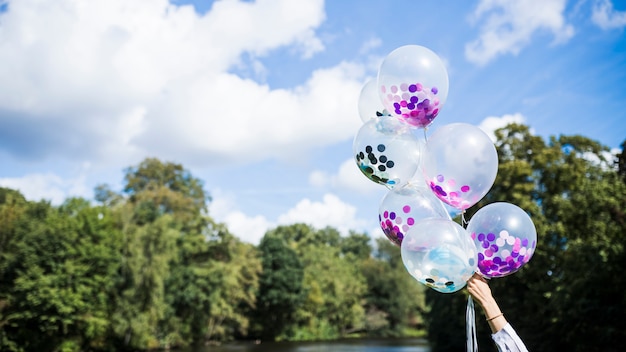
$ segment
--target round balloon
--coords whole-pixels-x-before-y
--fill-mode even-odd
[[[496,202],[479,209],[472,217],[468,223],[467,230],[470,234],[478,253],[478,268],[481,274],[488,278],[507,276],[517,271],[531,259],[536,247],[537,238],[536,229],[533,222],[528,214],[516,205],[504,202]]]
[[[395,49],[385,57],[379,69],[377,78],[378,92],[383,105],[389,113],[402,119],[411,125],[422,128],[431,124],[445,104],[448,93],[448,74],[444,64],[437,54],[425,47],[417,45],[407,45]]]
[[[421,220],[414,225],[407,233],[401,244],[401,255],[405,268],[417,281],[437,291],[444,293],[450,293],[458,291],[464,287],[466,283],[476,270],[477,260],[477,252],[472,240],[466,230],[458,224],[448,219],[429,218]]]
[[[389,191],[384,197],[379,207],[379,223],[383,231],[388,238],[393,243],[400,246],[405,235],[414,224],[423,219],[430,218],[441,218],[451,220],[450,216],[441,201],[422,183],[408,182]]]
[[[368,120],[359,130],[353,142],[353,149],[356,163],[362,173],[373,182],[384,185],[391,189],[396,186],[407,182],[415,173],[418,167],[421,154],[419,142],[408,126],[392,116],[381,116]]]
[[[498,155],[494,144],[486,133],[479,128],[465,123],[454,123],[443,126],[435,131],[428,140],[423,154],[422,171],[425,180],[437,197],[447,204],[459,210],[464,210],[475,204],[486,195],[494,183],[498,169]]]
[[[384,115],[388,115],[388,113],[385,109],[382,103],[378,94],[376,80],[374,79],[369,79],[362,88],[360,94],[359,98],[358,105],[359,114],[361,119],[364,123],[375,117]]]

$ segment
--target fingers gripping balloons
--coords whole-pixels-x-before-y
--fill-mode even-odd
[[[360,128],[353,142],[353,151],[356,163],[362,173],[373,182],[384,185],[391,189],[395,186],[406,182],[414,175],[419,164],[420,154],[420,146],[416,136],[412,132],[409,126],[390,116],[382,116],[371,119]]]
[[[465,229],[451,220],[431,218],[419,221],[410,229],[401,244],[401,256],[406,269],[417,281],[437,291],[444,293],[450,293],[455,292],[463,288],[476,269],[477,255],[473,242]]]
[[[470,234],[478,251],[478,269],[482,275],[489,278],[507,276],[517,271],[530,260],[536,247],[537,236],[534,224],[526,212],[515,205],[503,202],[496,202],[488,205],[478,210],[468,223],[467,230]]]
[[[477,127],[464,123],[454,123],[446,125],[434,132],[427,142],[423,157],[423,164],[422,169],[425,180],[439,199],[457,209],[464,210],[475,204],[486,195],[494,183],[498,169],[498,158],[495,146],[489,137]]]
[[[410,182],[389,191],[382,200],[379,209],[379,222],[382,230],[391,242],[400,246],[405,235],[414,224],[423,219],[430,218],[441,218],[450,220],[450,216],[442,203],[423,183]]]
[[[448,93],[448,75],[444,64],[434,52],[427,48],[417,45],[406,45],[396,49],[386,56],[381,65],[378,72],[377,82],[379,89],[380,99],[388,112],[400,118],[411,125],[422,128],[431,124],[445,103]]]

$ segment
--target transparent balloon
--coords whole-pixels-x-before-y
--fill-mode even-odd
[[[417,45],[407,45],[395,49],[385,57],[379,69],[377,78],[378,92],[383,105],[389,113],[402,119],[413,126],[423,128],[431,124],[445,104],[447,98],[449,85],[448,75],[445,65],[438,55],[428,48]]]
[[[522,209],[515,205],[504,202],[496,202],[479,209],[472,217],[468,223],[467,230],[473,240],[478,253],[478,270],[485,277],[490,278],[506,276],[516,272],[530,260],[534,253],[537,243],[537,235],[535,226],[529,215]]]
[[[362,173],[373,182],[392,188],[398,185],[406,183],[416,172],[420,161],[421,153],[420,146],[410,127],[392,116],[382,116],[368,120],[359,130],[353,141],[353,151],[356,163]]]
[[[379,207],[379,223],[383,231],[389,240],[396,245],[400,246],[406,234],[418,221],[428,218],[434,218],[451,219],[443,204],[426,186],[423,182],[408,182],[389,191],[383,198]]]
[[[461,226],[453,221],[445,219],[430,218],[419,221],[409,230],[401,244],[401,256],[406,269],[417,281],[437,291],[444,293],[450,293],[458,291],[463,288],[476,270],[477,252],[472,240],[466,230]]]
[[[475,204],[486,195],[494,183],[498,169],[498,155],[494,144],[486,133],[479,128],[470,124],[462,123],[454,123],[443,126],[435,131],[428,140],[423,154],[422,171],[425,180],[437,197],[447,204],[459,210],[464,210]]]
[[[358,105],[359,114],[361,119],[364,123],[375,117],[389,114],[385,109],[382,103],[378,94],[377,85],[376,79],[369,79],[364,85],[361,90],[359,98]]]

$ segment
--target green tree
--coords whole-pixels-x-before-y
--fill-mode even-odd
[[[0,349],[8,351],[23,351],[22,345],[23,333],[18,334],[21,327],[20,316],[15,307],[14,282],[18,273],[16,267],[20,258],[19,248],[24,247],[21,243],[25,237],[24,225],[28,223],[28,213],[30,205],[19,191],[0,187]]]
[[[618,348],[613,342],[626,338],[621,322],[625,308],[624,291],[626,284],[619,268],[623,266],[624,260],[626,188],[613,161],[605,159],[609,148],[582,136],[567,136],[551,137],[547,143],[539,137],[530,135],[528,127],[514,124],[496,131],[499,160],[499,170],[494,186],[484,200],[467,213],[471,214],[486,204],[496,201],[504,201],[518,205],[530,214],[538,233],[538,246],[529,264],[513,275],[491,280],[492,289],[503,311],[530,349],[536,351],[566,350],[571,351],[604,350],[611,351]],[[434,352],[462,348],[464,341],[463,309],[467,298],[464,292],[447,296],[430,291],[426,297],[430,306],[429,336]],[[481,349],[492,347],[486,326],[478,321]]]
[[[106,209],[91,207],[87,201],[82,199],[69,199],[57,209],[45,202],[28,203],[22,218],[13,229],[19,238],[13,244],[14,261],[3,267],[2,280],[6,285],[2,289],[7,305],[2,309],[4,342],[7,349],[49,351],[59,350],[76,351],[87,348],[104,347],[106,332],[109,327],[108,314],[108,296],[118,264],[115,233],[111,231],[110,221]],[[9,335],[12,343],[7,342]]]
[[[304,299],[303,282],[303,266],[295,251],[287,245],[283,239],[265,235],[259,245],[262,262],[262,270],[257,297],[257,305],[254,314],[259,337],[265,340],[274,340],[281,335],[286,328],[293,328],[296,310],[302,303]]]
[[[283,239],[287,245],[295,250],[304,267],[303,288],[305,292],[305,299],[296,312],[296,319],[298,327],[293,334],[284,338],[291,340],[333,339],[362,329],[364,324],[364,312],[362,301],[366,289],[366,285],[354,255],[350,253],[344,255],[341,251],[342,238],[336,229],[329,227],[319,230],[305,224],[293,224],[285,226],[280,226],[267,232],[266,236]]]
[[[558,306],[550,332],[561,337],[561,345],[573,351],[584,351],[599,349],[607,351],[617,349],[613,342],[626,338],[626,332],[621,326],[626,303],[623,291],[626,287],[626,281],[621,273],[625,257],[624,250],[626,227],[626,186],[612,167],[613,162],[603,158],[608,149],[586,138],[578,136],[570,137],[563,136],[552,140],[550,149],[555,153],[562,151],[557,160],[546,167],[541,179],[546,188],[542,199],[544,211],[550,223],[549,233],[553,239],[553,251],[557,253],[549,275],[555,288],[551,293],[550,305]],[[622,297],[614,301],[610,297]],[[609,306],[605,303],[613,301]]]
[[[125,181],[124,192],[129,196],[132,203],[139,204],[143,201],[147,200],[151,202],[157,207],[156,211],[160,214],[169,213],[174,213],[175,217],[185,220],[190,220],[200,215],[206,214],[208,201],[210,201],[210,197],[204,189],[202,181],[194,176],[180,164],[168,162],[163,162],[155,158],[147,158],[137,166],[125,169]]]
[[[164,284],[170,272],[170,262],[173,258],[175,244],[178,233],[172,226],[171,216],[167,215],[161,216],[150,222],[137,225],[132,221],[142,213],[132,213],[133,209],[126,211],[128,205],[120,210],[122,218],[123,236],[121,252],[122,258],[114,297],[115,307],[111,315],[113,339],[118,349],[149,349],[161,347],[167,334],[158,329],[159,322],[164,318],[167,310]]]
[[[352,231],[349,235],[341,240],[341,252],[344,254],[352,253],[355,256],[357,260],[365,260],[371,257],[372,252],[371,239],[369,235],[365,234],[360,234]]]
[[[117,349],[170,347],[184,342],[182,338],[193,335],[191,326],[177,327],[181,320],[176,308],[169,305],[178,300],[168,285],[176,281],[170,278],[172,274],[191,273],[184,267],[195,263],[193,257],[207,251],[206,245],[208,241],[210,220],[206,214],[208,195],[203,189],[203,183],[180,165],[148,157],[136,167],[126,168],[124,192],[129,196],[125,202],[116,201],[111,204],[116,211],[120,230],[123,234],[121,255],[122,263],[117,282],[117,290],[114,298],[115,308],[110,315],[115,327],[111,330],[112,340]],[[110,199],[119,199],[105,186],[99,186],[96,190],[97,199],[106,203]]]
[[[616,164],[618,173],[623,180],[626,181],[626,140],[623,141],[621,145],[622,149],[621,154],[620,152],[617,156]]]
[[[308,294],[298,314],[304,328],[298,339],[332,339],[344,336],[354,330],[361,330],[364,323],[364,310],[361,304],[366,288],[366,283],[357,266],[347,257],[340,257],[338,248],[309,245],[302,249],[302,258],[305,267],[304,274],[304,288]]]
[[[157,159],[146,159],[137,166],[126,169],[125,195],[117,194],[104,184],[96,188],[96,199],[101,205],[92,207],[87,200],[70,199],[57,209],[46,202],[27,202],[19,192],[0,188],[0,320],[0,347],[10,351],[136,350],[183,347],[191,343],[204,343],[210,339],[223,341],[246,335],[249,325],[248,313],[254,309],[261,263],[256,248],[235,238],[224,225],[215,223],[207,214],[208,195],[202,188],[202,182],[178,164],[161,162]]]
[[[209,263],[208,270],[209,275],[215,279],[211,292],[211,307],[208,327],[207,338],[220,341],[232,340],[236,336],[243,336],[247,334],[250,322],[246,313],[255,308],[256,298],[259,282],[259,275],[262,269],[261,262],[256,248],[250,244],[243,243],[229,232],[223,223],[215,226],[215,237],[209,244],[214,260]]]
[[[366,306],[368,314],[366,319],[370,325],[368,329],[371,334],[383,336],[404,336],[406,328],[424,329],[423,315],[425,314],[424,286],[413,280],[407,272],[402,262],[399,248],[386,238],[377,238],[375,256],[364,261],[361,265],[361,270],[366,280],[368,289],[365,295]]]

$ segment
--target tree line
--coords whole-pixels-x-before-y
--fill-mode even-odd
[[[207,204],[210,199],[201,182],[180,165],[151,158],[125,170],[124,191],[118,194],[105,185],[96,187],[95,202],[77,198],[67,199],[61,206],[53,206],[47,201],[29,202],[16,190],[0,188],[0,350],[8,351],[129,351],[171,348],[239,339],[286,340],[334,339],[352,334],[372,333],[382,336],[402,336],[409,329],[418,330],[424,327],[420,312],[424,310],[423,289],[404,275],[398,249],[381,239],[375,254],[368,234],[354,233],[344,238],[333,228],[317,229],[305,224],[281,226],[268,231],[258,246],[242,242],[207,214]]]
[[[211,199],[202,182],[180,164],[149,158],[125,170],[123,191],[117,192],[102,184],[96,188],[94,200],[70,198],[57,207],[46,201],[28,201],[18,191],[0,187],[0,350],[7,351],[131,351],[185,347],[190,345],[248,339],[297,341],[369,336],[396,337],[425,333],[433,351],[461,350],[465,344],[465,290],[446,295],[425,288],[409,277],[401,261],[399,248],[384,238],[372,240],[368,234],[354,232],[342,237],[335,228],[316,229],[304,223],[281,226],[268,230],[258,245],[247,244],[229,232],[228,227],[211,219],[207,206]],[[582,136],[551,137],[548,142],[530,133],[527,126],[513,124],[496,131],[499,163],[498,177],[488,196],[464,215],[468,218],[482,206],[499,200],[513,203],[528,211],[538,230],[538,244],[533,259],[515,275],[491,280],[491,287],[506,316],[532,351],[568,350],[572,351],[615,350],[626,337],[623,320],[626,315],[626,280],[623,275],[626,226],[626,156],[623,150],[615,163],[606,156],[609,148]],[[486,325],[477,320],[481,350],[492,348]]]

